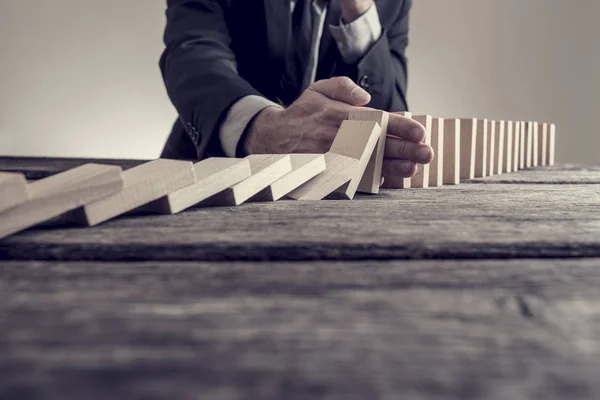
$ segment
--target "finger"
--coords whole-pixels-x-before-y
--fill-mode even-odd
[[[383,188],[403,188],[403,180],[412,176],[417,173],[417,164],[409,161],[401,160],[384,160],[382,169],[383,179]]]
[[[315,91],[334,100],[357,106],[363,106],[369,103],[371,99],[370,94],[357,85],[348,77],[337,77],[329,79],[318,81],[312,84],[308,89]]]
[[[385,150],[385,157],[391,159],[408,160],[416,163],[427,164],[433,160],[434,155],[433,150],[429,145],[422,143],[416,143],[406,140],[393,137],[388,137],[386,141]]]
[[[392,113],[389,115],[389,121],[387,133],[389,135],[419,143],[423,141],[426,133],[423,125],[413,119]]]

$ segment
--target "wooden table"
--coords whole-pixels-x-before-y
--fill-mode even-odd
[[[390,191],[349,201],[252,203],[235,208],[194,209],[175,216],[130,215],[94,228],[44,226],[0,241],[0,398],[91,399],[109,398],[236,399],[522,399],[600,399],[600,167],[565,165],[525,171],[443,188]],[[83,160],[57,160],[0,158],[0,170],[22,170],[35,179],[76,165]]]

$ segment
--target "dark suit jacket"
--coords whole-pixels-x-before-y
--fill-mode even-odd
[[[167,91],[179,115],[162,153],[164,158],[197,159],[223,155],[218,136],[219,128],[229,109],[236,101],[247,95],[260,95],[277,102],[281,96],[280,78],[284,70],[289,19],[289,0],[167,0],[167,24],[164,37],[166,48],[160,60],[160,65]],[[320,50],[317,74],[317,80],[340,76],[348,76],[371,93],[372,99],[370,107],[391,111],[407,111],[406,95],[407,71],[405,52],[408,40],[409,12],[413,0],[376,0],[383,31],[383,35],[360,61],[352,65],[344,63],[327,25],[339,23],[341,16],[339,0],[330,0]]]

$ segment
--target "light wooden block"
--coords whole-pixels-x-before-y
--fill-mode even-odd
[[[548,165],[553,166],[555,163],[555,157],[556,135],[556,128],[555,124],[550,124],[549,128],[548,145],[548,157],[547,155],[548,161]]]
[[[513,142],[513,148],[512,171],[518,171],[519,169],[520,150],[521,132],[521,122],[513,122],[514,135]]]
[[[288,197],[298,200],[322,200],[338,189],[348,185],[356,174],[356,172],[359,168],[359,160],[330,152],[325,154],[326,170],[309,181],[288,194]]]
[[[539,165],[539,129],[540,125],[538,122],[534,122],[533,125],[533,134],[532,155],[532,166],[535,166],[534,167]]]
[[[460,159],[461,163],[460,168],[460,179],[473,179],[475,176],[476,148],[477,140],[477,119],[469,118],[469,119],[460,119],[460,143],[461,147],[460,154]]]
[[[18,173],[0,173],[0,212],[4,211],[28,200],[29,199],[29,195],[27,187],[27,182],[24,176]]]
[[[244,158],[249,161],[252,175],[250,177],[228,188],[214,196],[200,203],[203,206],[237,206],[242,204],[250,199],[284,176],[292,171],[291,159],[290,155],[275,154],[253,154]]]
[[[381,133],[374,151],[370,158],[362,178],[359,183],[357,191],[363,193],[375,194],[379,193],[381,184],[382,170],[389,119],[389,113],[384,111],[367,109],[358,109],[349,113],[349,120],[369,121],[373,121],[378,123],[381,129]]]
[[[251,176],[251,169],[249,160],[245,159],[221,158],[211,158],[200,161],[194,165],[194,169],[196,177],[196,182],[181,189],[177,190],[150,203],[143,207],[144,211],[152,212],[162,214],[176,214],[197,204],[208,199],[213,196],[246,179]]]
[[[330,152],[355,159],[359,161],[358,167],[354,171],[355,175],[349,184],[336,190],[335,197],[345,199],[353,199],[355,195],[370,158],[374,151],[381,134],[381,127],[377,122],[371,121],[367,121],[345,120],[343,121],[330,149]]]
[[[411,176],[406,178],[402,178],[401,182],[400,187],[395,187],[398,189],[407,189],[411,188],[412,184],[412,180]],[[407,112],[399,112],[396,114],[403,116],[407,118],[411,118],[411,120],[413,116],[411,112],[405,111]],[[384,182],[383,188],[390,187]]]
[[[85,205],[71,212],[68,218],[79,224],[87,226],[94,226],[136,209],[175,191],[192,184],[195,182],[195,173],[193,163],[186,161],[158,159],[130,169],[124,172],[124,189],[116,194]]]
[[[488,146],[487,150],[488,162],[487,166],[488,170],[488,176],[492,176],[496,174],[496,162],[495,158],[496,136],[496,121],[492,120],[488,120]]]
[[[505,128],[503,145],[504,153],[503,159],[502,172],[507,173],[512,172],[513,168],[513,159],[514,151],[513,147],[514,139],[514,121],[505,121]]]
[[[0,214],[0,239],[52,219],[91,202],[119,193],[124,187],[123,173],[120,167],[94,164],[87,164],[28,184],[30,199],[11,208]]]
[[[526,147],[527,137],[527,126],[525,122],[521,120],[520,125],[520,134],[519,157],[519,170],[525,169],[527,160],[526,152],[527,146]]]
[[[326,170],[325,154],[290,154],[292,171],[285,175],[251,198],[252,201],[277,201]]]
[[[505,123],[505,121],[500,120],[495,122],[495,131],[494,154],[494,161],[495,159],[494,168],[494,174],[499,175],[503,173],[504,149]]]
[[[546,151],[548,144],[548,124],[546,123],[539,124],[538,148],[538,164],[543,166],[547,165],[547,151]]]
[[[443,185],[443,176],[444,154],[443,150],[444,148],[444,118],[432,118],[431,139],[431,146],[434,151],[434,158],[430,164],[429,173],[429,186],[434,187],[438,187]]]
[[[411,188],[429,188],[430,164],[417,164],[417,171],[415,175],[411,179]],[[425,127],[425,138],[424,143],[431,144],[432,118],[430,115],[420,115],[416,116],[413,116],[413,119],[418,122]]]
[[[525,168],[529,168],[533,166],[533,136],[534,132],[533,128],[534,124],[533,122],[526,122],[525,141]]]
[[[444,119],[444,156],[443,183],[453,185],[460,183],[460,153],[461,145],[460,141],[461,137],[461,121],[458,119]]]
[[[488,162],[487,157],[488,135],[488,119],[477,119],[476,141],[475,164],[475,177],[478,178],[487,177],[487,170]]]

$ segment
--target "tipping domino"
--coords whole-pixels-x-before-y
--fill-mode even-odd
[[[124,187],[123,173],[120,167],[91,164],[87,164],[62,173],[28,184],[29,199],[5,211],[0,214],[0,239],[55,218],[62,214],[94,201],[114,195],[122,191]]]

